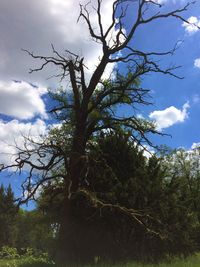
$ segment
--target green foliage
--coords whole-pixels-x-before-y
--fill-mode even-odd
[[[123,262],[135,260],[144,261],[158,261],[176,256],[186,256],[199,250],[200,246],[200,197],[199,149],[188,152],[181,150],[163,154],[159,157],[155,155],[146,158],[140,146],[136,145],[130,134],[122,131],[110,131],[96,136],[88,147],[87,174],[81,185],[83,189],[73,195],[71,205],[72,211],[72,221],[68,226],[69,232],[68,237],[72,246],[67,249],[77,258],[76,250],[79,251],[78,262],[93,262],[96,256],[100,261],[112,261]],[[16,218],[16,207],[12,202],[13,195],[11,188],[6,190],[1,186],[0,190],[1,204],[8,207],[4,212],[4,218],[15,218],[13,226],[15,230],[15,249],[4,245],[0,253],[0,258],[15,260],[19,258],[25,266],[44,266],[51,263],[44,252],[48,251],[51,256],[55,256],[56,242],[62,216],[62,210],[65,188],[62,179],[57,178],[51,183],[46,184],[39,199],[37,210],[31,211],[19,210]],[[30,249],[21,249],[24,247],[30,247]]]
[[[87,176],[82,182],[85,191],[79,194],[74,195],[72,204],[73,214],[73,219],[69,237],[73,244],[81,253],[82,261],[92,260],[98,255],[102,259],[117,261],[132,259],[146,261],[156,261],[173,256],[188,255],[198,250],[199,223],[198,218],[199,210],[198,205],[194,209],[194,201],[198,201],[197,186],[199,182],[198,170],[194,168],[194,164],[188,167],[193,178],[188,180],[188,176],[177,169],[181,160],[174,154],[166,154],[162,157],[153,156],[146,158],[141,147],[136,145],[134,141],[128,133],[111,131],[107,133],[102,133],[95,138],[88,149],[88,157]],[[64,199],[63,192],[64,185],[61,180],[45,187],[39,202],[39,208],[43,210],[52,222],[59,224],[62,204]],[[131,211],[135,212],[133,217]],[[190,157],[190,165],[192,160]]]
[[[26,249],[25,253],[21,256],[22,262],[20,266],[25,267],[25,266],[36,267],[38,266],[39,267],[53,266],[55,265],[53,261],[49,258],[48,254],[40,251],[38,250],[34,250],[33,248],[30,248]]]
[[[3,246],[0,251],[0,258],[3,259],[3,258],[6,259],[17,259],[21,256],[18,253],[17,249],[12,247],[4,246]]]
[[[4,262],[4,267],[6,266],[11,267],[27,267],[38,267],[55,266],[54,262],[50,259],[47,253],[44,253],[38,250],[31,248],[22,249],[20,255],[18,252],[16,248],[10,247],[6,247],[5,245],[0,251],[0,267]]]
[[[17,232],[16,226],[16,222],[18,209],[15,203],[14,202],[14,195],[13,193],[10,184],[7,189],[2,185],[1,184],[0,191],[0,248],[3,246],[14,246],[16,239],[16,230]]]
[[[180,212],[179,217],[183,222],[184,228],[178,230],[182,232],[185,227],[184,235],[183,232],[182,235],[183,237],[189,239],[193,242],[193,247],[194,245],[198,251],[200,247],[199,237],[200,235],[200,187],[199,152],[199,148],[190,151],[186,151],[182,149],[176,150],[171,152],[164,158],[163,165],[167,173],[167,177],[166,181],[169,191],[173,194],[173,198],[177,205],[172,204],[177,208],[172,209],[172,211],[177,209]]]
[[[16,247],[19,249],[31,247],[34,251],[40,250],[38,251],[48,251],[50,254],[54,248],[54,241],[53,230],[51,226],[51,223],[45,215],[41,212],[37,210],[29,211],[20,210],[19,214],[18,215],[17,225],[18,233],[16,243]],[[33,253],[27,249],[26,254],[29,252]]]

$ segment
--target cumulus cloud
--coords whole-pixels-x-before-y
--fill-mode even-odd
[[[41,97],[46,93],[47,93],[47,89],[44,87],[35,87],[25,82],[4,82],[0,81],[0,114],[11,116],[20,119],[32,119],[36,115],[46,118],[45,105]]]
[[[47,132],[47,126],[43,120],[38,119],[36,122],[32,123],[24,123],[20,122],[17,120],[13,120],[9,122],[5,122],[2,120],[0,120],[0,152],[1,150],[0,157],[0,164],[9,164],[14,163],[15,158],[16,156],[17,150],[16,146],[22,148],[24,147],[24,136],[34,138],[34,140],[37,140],[43,135]]]
[[[177,107],[171,106],[163,110],[158,110],[154,111],[149,114],[149,118],[155,121],[158,130],[163,130],[161,129],[167,128],[177,123],[184,122],[188,117],[188,111],[189,107],[190,107],[188,102],[187,102],[183,105],[182,110],[175,108]]]
[[[1,13],[0,34],[1,38],[0,47],[0,114],[10,116],[12,120],[8,122],[0,120],[0,162],[10,162],[16,152],[15,144],[23,147],[23,135],[39,136],[39,134],[48,132],[47,127],[44,121],[46,117],[45,105],[42,97],[47,91],[46,87],[57,87],[58,79],[46,79],[49,77],[57,74],[55,69],[50,66],[43,71],[34,73],[30,75],[28,73],[29,68],[37,68],[42,63],[33,59],[21,50],[22,48],[41,55],[52,55],[51,42],[61,54],[66,56],[65,49],[71,51],[85,58],[85,64],[88,68],[88,77],[97,65],[102,54],[102,47],[96,42],[91,42],[87,24],[81,18],[78,24],[77,20],[80,11],[79,0],[67,1],[69,0],[36,0],[32,1],[22,0],[0,0],[0,6]],[[106,29],[112,21],[112,8],[113,0],[107,0],[102,2],[103,27]],[[91,7],[90,17],[93,24],[97,26],[97,22],[94,9]],[[115,65],[109,64],[105,72],[104,77],[108,77],[112,71]],[[32,121],[36,116],[41,117],[36,122]],[[113,37],[117,35],[117,30],[113,29]],[[81,0],[81,4],[86,4],[88,0]],[[30,84],[40,84],[37,88]],[[19,80],[22,82],[13,82]],[[20,120],[28,120],[23,122]]]
[[[187,34],[191,35],[195,33],[199,30],[200,24],[200,19],[196,18],[198,17],[192,16],[190,17],[186,20],[190,23],[185,22],[184,21],[182,25],[185,29],[186,33],[189,33]]]
[[[0,63],[0,80],[22,80],[29,81],[33,83],[37,82],[46,86],[56,86],[58,80],[54,79],[47,80],[47,78],[55,73],[55,69],[50,66],[46,71],[38,72],[28,76],[28,71],[29,67],[36,67],[40,62],[34,60],[21,50],[22,47],[38,54],[47,55],[51,55],[52,51],[50,45],[52,43],[58,51],[62,52],[67,49],[84,57],[89,68],[91,71],[98,63],[98,59],[102,52],[102,47],[95,42],[91,42],[87,25],[82,19],[77,24],[77,20],[80,11],[79,4],[80,0],[67,1],[69,0],[36,0],[32,1],[22,0],[0,0],[0,7],[1,13],[0,34],[1,38],[0,49],[1,62]],[[113,0],[107,0],[103,2],[102,10],[104,30],[110,24]],[[91,20],[94,24],[98,23],[94,14],[94,9],[91,9]],[[88,0],[82,0],[81,3],[86,4]]]

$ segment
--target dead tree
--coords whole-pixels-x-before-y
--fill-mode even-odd
[[[135,49],[133,40],[137,31],[147,24],[164,19],[173,18],[188,23],[183,16],[193,2],[189,3],[178,9],[167,12],[162,11],[163,6],[156,1],[138,0],[133,1],[123,0],[114,0],[112,7],[112,22],[106,29],[103,25],[103,16],[102,11],[103,0],[96,0],[92,11],[96,13],[98,25],[93,25],[90,18],[90,8],[92,4],[80,5],[80,15],[78,20],[84,20],[87,26],[92,39],[102,47],[102,55],[90,79],[87,78],[87,67],[83,58],[67,50],[62,54],[56,51],[52,45],[53,56],[41,56],[25,50],[31,57],[42,62],[39,68],[31,69],[29,73],[40,71],[50,64],[59,69],[58,77],[69,82],[70,86],[65,92],[60,92],[54,95],[58,105],[50,111],[61,119],[62,125],[61,130],[56,130],[41,142],[27,139],[24,140],[32,145],[25,145],[23,149],[19,148],[15,166],[20,172],[27,165],[29,174],[23,186],[24,191],[29,191],[21,201],[23,202],[34,197],[35,193],[40,186],[59,177],[65,182],[65,203],[63,207],[63,220],[60,230],[60,244],[59,249],[61,261],[66,261],[69,257],[65,251],[70,245],[66,237],[70,223],[70,202],[73,197],[80,192],[88,197],[89,193],[82,190],[81,183],[86,174],[87,154],[87,145],[95,133],[106,129],[115,129],[120,125],[129,130],[136,142],[142,144],[146,142],[151,145],[151,141],[147,138],[146,133],[158,133],[152,123],[139,118],[134,114],[128,117],[120,117],[113,109],[119,105],[127,105],[132,107],[150,104],[147,100],[148,90],[140,87],[140,78],[147,73],[160,73],[179,78],[174,71],[180,66],[174,66],[163,69],[158,62],[159,58],[174,54],[177,49],[177,45],[168,51],[144,51]],[[112,63],[123,63],[127,68],[127,73],[122,75],[116,70],[114,79],[103,80],[102,76],[107,65]],[[135,212],[116,206],[110,207],[108,203],[96,201],[96,205],[117,209],[142,224],[142,222]],[[127,8],[134,10],[133,19],[130,29],[126,30],[124,23],[127,13]],[[2,170],[7,169],[14,166],[2,166]],[[75,251],[75,259],[79,252]]]

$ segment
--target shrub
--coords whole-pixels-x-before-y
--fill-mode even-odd
[[[0,259],[18,259],[20,257],[16,248],[11,247],[7,246],[3,246],[0,251]]]

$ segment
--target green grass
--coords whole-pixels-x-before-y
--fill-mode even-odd
[[[168,263],[152,264],[143,264],[135,263],[121,264],[113,266],[109,265],[101,265],[97,267],[200,267],[200,254],[197,254],[199,255],[189,257],[185,259],[180,260],[182,259],[172,260],[172,261]],[[92,267],[95,265],[91,266],[93,265],[89,266],[86,267]]]
[[[84,267],[133,267],[200,267],[200,254],[198,254],[198,255],[190,257],[186,259],[178,260],[173,260],[172,262],[168,263],[162,263],[157,265],[155,264],[141,264],[137,263],[119,264],[115,265],[103,264],[97,264],[85,266],[81,266]],[[25,258],[26,259],[6,260],[0,260],[0,267],[60,267],[53,264],[49,264],[45,263],[40,260]],[[65,266],[68,267],[73,267],[71,266]],[[80,266],[75,266],[78,267],[82,267]]]

